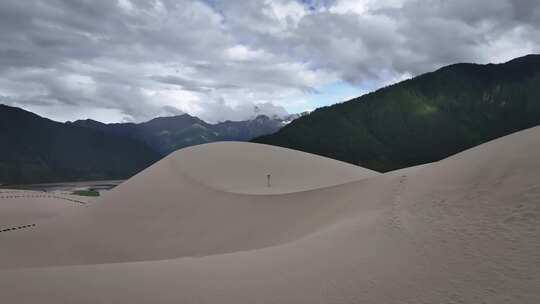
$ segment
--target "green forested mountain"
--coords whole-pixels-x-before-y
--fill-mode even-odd
[[[160,158],[160,155],[139,141],[95,130],[65,124],[46,119],[27,111],[18,108],[0,105],[0,184],[33,183],[46,182],[127,178],[145,168]]]
[[[530,55],[501,64],[478,65],[474,64],[455,64],[373,92],[340,104],[318,109],[307,116],[297,119],[274,134],[260,137],[253,141],[257,142],[292,148],[337,159],[379,171],[386,171],[439,160],[466,149],[504,135],[540,124],[540,55]]]

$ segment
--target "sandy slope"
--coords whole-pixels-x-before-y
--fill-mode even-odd
[[[355,192],[347,191],[342,195],[340,189],[348,184],[334,186],[335,181],[348,182],[357,181],[381,174],[372,171],[332,160],[287,149],[256,144],[227,142],[200,146],[183,150],[171,155],[118,187],[80,212],[43,225],[31,234],[11,234],[3,240],[6,249],[0,252],[0,267],[40,266],[119,262],[210,255],[267,247],[298,239],[348,214],[351,209],[356,207],[357,198]],[[238,183],[253,184],[253,194],[241,194],[222,190]],[[268,186],[253,182],[256,171],[265,183],[267,171],[275,172],[272,184],[266,195],[261,195]],[[261,149],[265,150],[264,158],[258,164],[252,155],[260,155]],[[218,183],[213,177],[226,175],[234,176]],[[205,164],[195,158],[196,154],[213,162]],[[281,180],[289,181],[289,187],[280,187]],[[193,164],[198,164],[201,172],[195,172]],[[337,196],[341,198],[332,204],[330,199]],[[319,190],[306,190],[317,186]],[[213,152],[203,152],[205,147]]]
[[[29,225],[64,213],[69,210],[79,206],[87,200],[83,197],[74,197],[70,195],[60,195],[35,191],[8,189],[0,189],[0,231],[7,229]]]
[[[190,164],[182,164],[182,152],[164,160],[125,183],[99,201],[75,214],[55,218],[31,231],[15,232],[0,240],[0,294],[11,303],[147,303],[151,302],[168,303],[540,303],[540,128],[532,128],[480,146],[437,163],[369,177],[363,169],[338,185],[319,176],[337,176],[339,170],[319,168],[306,174],[297,172],[310,167],[308,159],[301,169],[293,170],[298,161],[289,163],[283,179],[290,185],[265,196],[259,180],[253,181],[249,170],[240,172],[231,182],[219,179],[231,175],[230,171],[240,167],[231,160],[219,173],[199,174],[195,169],[210,155],[217,156],[202,146],[185,154]],[[235,161],[240,162],[248,144],[232,143],[221,151],[235,152]],[[297,188],[293,187],[296,176],[304,178]],[[285,153],[274,161],[279,164],[289,154]],[[242,186],[242,181],[253,186],[254,191]],[[255,158],[249,161],[252,167],[258,163]],[[317,176],[314,182],[309,181],[310,176]],[[30,266],[49,266],[41,268],[26,268]],[[77,266],[52,266],[82,264]]]
[[[380,173],[316,155],[308,154],[289,149],[259,144],[249,144],[237,142],[219,142],[182,149],[173,154],[170,159],[178,171],[186,177],[215,189],[236,193],[253,194],[277,194],[290,193],[309,190],[341,184],[381,174]],[[269,173],[271,188],[267,184],[267,177]]]

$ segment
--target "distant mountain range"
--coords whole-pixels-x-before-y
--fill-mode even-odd
[[[293,114],[283,118],[275,117],[271,118],[265,115],[259,115],[252,120],[238,121],[228,121],[212,124],[206,122],[196,117],[186,114],[170,117],[159,117],[143,123],[120,123],[106,124],[89,119],[66,123],[69,125],[87,128],[121,136],[125,136],[143,142],[156,151],[164,155],[185,147],[200,144],[218,141],[248,141],[256,137],[276,132],[290,121],[299,117],[304,114]]]
[[[123,179],[135,174],[171,152],[184,147],[216,141],[247,141],[258,136],[275,132],[302,114],[296,114],[281,118],[260,115],[251,120],[241,121],[227,121],[215,124],[210,124],[187,114],[171,117],[159,117],[143,123],[125,123],[105,124],[91,119],[65,123],[55,122],[19,108],[0,105],[0,142],[3,146],[0,150],[0,184],[36,183],[66,181],[110,179]]]
[[[455,64],[373,92],[340,104],[318,109],[307,116],[300,118],[273,134],[256,138],[254,142],[281,146],[322,155],[379,171],[386,171],[436,161],[495,138],[540,124],[540,55],[529,55],[501,64]]]
[[[143,143],[130,138],[106,133],[95,130],[59,123],[18,108],[0,105],[0,184],[36,183],[75,180],[116,179],[125,178],[134,174],[147,167],[159,159],[161,155]]]

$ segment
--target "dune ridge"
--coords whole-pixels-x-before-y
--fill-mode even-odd
[[[439,162],[382,174],[294,151],[253,144],[230,143],[203,145],[179,152],[157,163],[101,198],[73,212],[52,218],[31,231],[23,230],[0,236],[0,293],[7,299],[28,303],[38,301],[45,303],[157,302],[164,303],[534,303],[540,302],[540,160],[540,126],[513,134],[468,150]],[[270,171],[276,178],[275,190],[265,189],[265,175]],[[244,172],[239,169],[243,160],[248,166]],[[272,164],[283,169],[272,170]]]
[[[312,190],[342,184],[381,174],[374,171],[316,155],[304,153],[290,149],[260,144],[237,142],[219,142],[195,146],[180,150],[169,157],[182,175],[212,188],[232,193],[251,194],[284,194]],[[270,175],[270,188],[267,183],[267,175]]]

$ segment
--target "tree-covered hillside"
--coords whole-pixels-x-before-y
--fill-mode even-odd
[[[274,134],[260,137],[253,141],[286,147],[330,157],[379,171],[386,171],[436,161],[471,147],[504,135],[540,124],[540,55],[528,55],[503,64],[478,65],[474,64],[455,64],[379,90],[343,103],[318,109],[307,116],[298,119]]]
[[[15,107],[0,105],[0,184],[36,183],[45,182],[109,179],[121,179],[129,177],[137,173],[159,159],[160,155],[143,144],[135,140],[91,129],[68,125],[53,121]]]

